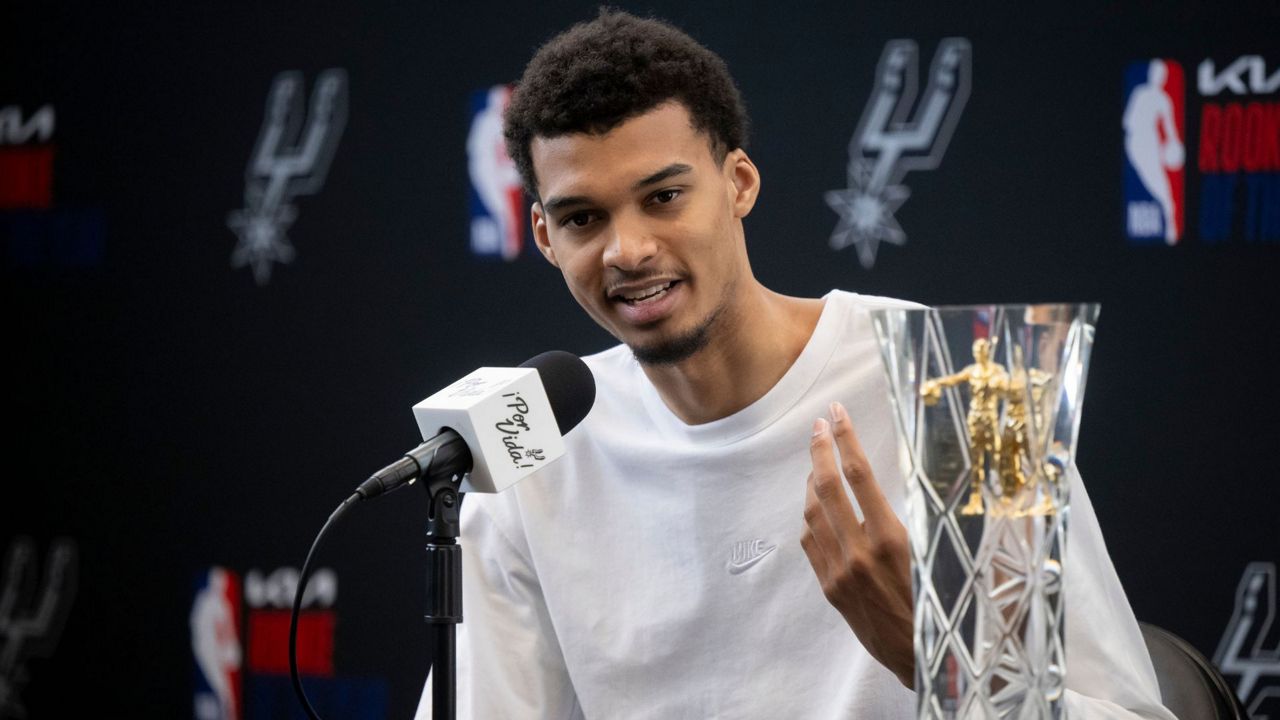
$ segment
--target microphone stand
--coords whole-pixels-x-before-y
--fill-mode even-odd
[[[462,620],[462,555],[457,540],[460,530],[460,509],[464,494],[458,490],[463,476],[454,474],[422,482],[428,494],[428,508],[426,556],[426,605],[424,618],[430,627],[432,654],[432,717],[436,720],[454,720],[456,716],[456,627]]]

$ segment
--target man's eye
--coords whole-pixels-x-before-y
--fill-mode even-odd
[[[593,217],[592,213],[586,212],[579,212],[570,215],[564,218],[561,223],[562,227],[575,227],[579,228],[584,227],[592,221]]]
[[[672,188],[659,191],[652,196],[652,201],[657,204],[664,204],[669,203],[676,199],[681,194],[681,190]]]

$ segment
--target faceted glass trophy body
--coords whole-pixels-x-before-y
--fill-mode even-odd
[[[1097,304],[1007,305],[876,310],[872,314],[895,409],[902,467],[907,474],[907,520],[912,554],[918,718],[1062,718],[1065,671],[1063,568],[1069,505],[1069,474],[1073,461]]]

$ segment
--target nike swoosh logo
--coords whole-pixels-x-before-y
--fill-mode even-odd
[[[778,547],[776,545],[770,547],[754,557],[737,564],[730,559],[726,566],[730,574],[736,575],[741,573],[752,567]]]

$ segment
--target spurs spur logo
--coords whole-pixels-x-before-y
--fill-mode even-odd
[[[234,268],[250,266],[258,286],[269,282],[273,263],[288,264],[296,256],[285,232],[297,217],[297,209],[290,201],[297,196],[315,194],[321,189],[346,121],[347,113],[347,76],[343,69],[329,69],[320,74],[311,95],[309,110],[304,103],[305,84],[301,72],[287,72],[277,75],[268,94],[265,117],[246,172],[245,209],[230,212],[227,226],[240,237],[230,260]]]
[[[1276,564],[1271,562],[1253,562],[1246,567],[1237,589],[1233,615],[1214,655],[1214,662],[1224,674],[1240,676],[1235,691],[1253,718],[1280,718],[1280,648],[1273,627],[1277,611]]]
[[[880,242],[905,245],[906,236],[893,214],[910,195],[910,188],[900,183],[909,170],[932,170],[939,165],[969,95],[971,72],[971,46],[966,38],[944,38],[935,53],[924,93],[917,103],[918,79],[918,47],[913,40],[892,40],[886,44],[878,64],[872,94],[849,144],[848,188],[826,192],[825,201],[841,218],[829,241],[835,251],[855,244],[860,265],[869,270],[874,264]]]
[[[53,654],[75,594],[77,559],[75,546],[70,540],[62,539],[55,541],[48,552],[42,580],[35,562],[35,544],[30,538],[19,538],[10,543],[3,567],[3,583],[0,587],[0,717],[26,717],[26,711],[21,701],[20,692],[29,679],[26,663],[31,658],[47,658]]]

